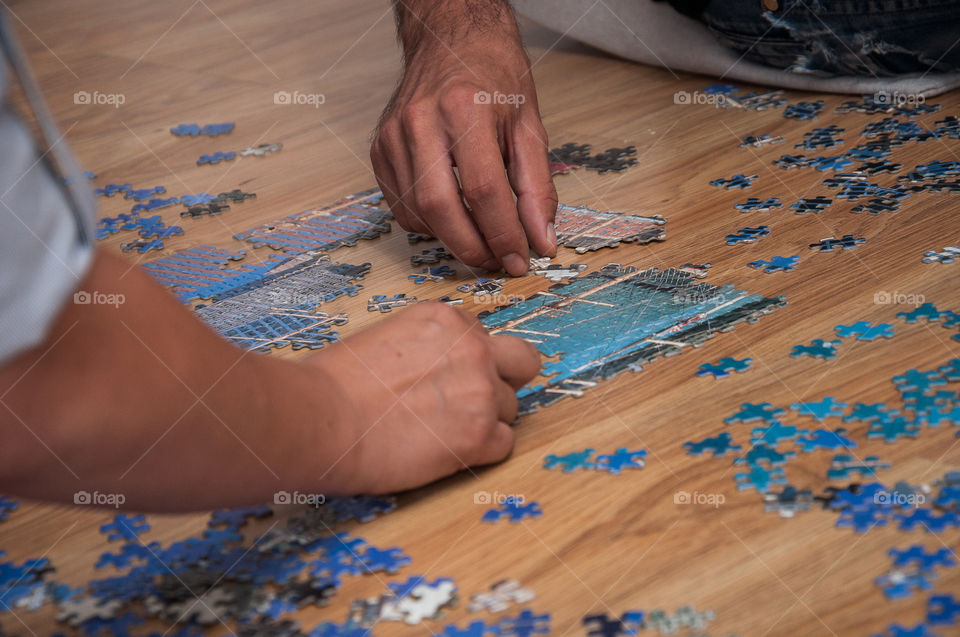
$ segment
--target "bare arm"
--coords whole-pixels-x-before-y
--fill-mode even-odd
[[[225,342],[140,271],[123,260],[100,252],[80,289],[125,296],[122,305],[67,305],[42,347],[24,353],[0,367],[0,492],[69,503],[77,491],[123,494],[127,507],[146,510],[192,510],[271,501],[278,490],[317,493],[385,492],[415,487],[473,464],[500,461],[511,449],[512,434],[506,424],[516,416],[514,388],[536,373],[538,357],[526,343],[521,350],[489,336],[471,318],[445,306],[423,303],[324,351],[295,361],[245,352]],[[464,406],[476,418],[452,415]],[[436,395],[451,399],[438,405]]]

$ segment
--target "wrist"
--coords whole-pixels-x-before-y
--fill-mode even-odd
[[[512,8],[506,0],[444,0],[440,2],[433,0],[398,0],[395,4],[398,27],[398,35],[407,59],[423,49],[458,49],[476,46],[488,48],[502,42],[505,48],[514,48],[520,44],[520,34]]]

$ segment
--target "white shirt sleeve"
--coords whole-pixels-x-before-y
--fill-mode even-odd
[[[89,188],[80,174],[65,148],[48,149],[42,154],[24,125],[7,104],[6,94],[16,66],[10,58],[11,47],[16,47],[5,30],[0,27],[0,137],[0,363],[22,351],[42,343],[56,317],[72,299],[92,260],[93,248],[94,204]],[[60,176],[55,175],[50,162],[56,162],[62,171],[64,160],[68,163],[70,186],[65,185]],[[45,108],[29,100],[37,118],[48,118],[43,124],[53,127]]]

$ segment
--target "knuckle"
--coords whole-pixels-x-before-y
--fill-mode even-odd
[[[417,189],[414,194],[414,204],[419,211],[431,216],[442,212],[447,206],[444,198],[435,191],[424,189]]]
[[[418,100],[410,102],[404,106],[400,114],[401,123],[403,130],[410,133],[414,133],[420,130],[429,123],[434,111],[432,104],[424,100]]]
[[[485,180],[484,181],[470,182],[463,185],[463,194],[468,201],[482,203],[489,201],[494,198],[498,190],[497,186],[493,181]]]

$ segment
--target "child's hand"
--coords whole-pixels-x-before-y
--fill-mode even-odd
[[[343,398],[336,401],[332,420],[338,442],[346,442],[349,449],[334,465],[323,469],[317,479],[343,485],[343,490],[355,493],[380,493],[398,491],[422,485],[470,466],[498,462],[508,455],[513,445],[513,433],[509,425],[517,415],[516,391],[540,371],[540,353],[527,342],[512,336],[490,336],[474,316],[442,304],[424,302],[331,347],[310,360],[334,379],[331,395]]]

